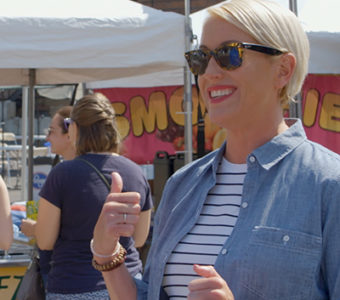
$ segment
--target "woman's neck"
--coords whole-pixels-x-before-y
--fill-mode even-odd
[[[246,163],[247,156],[257,148],[263,145],[269,141],[274,137],[280,134],[289,128],[283,120],[275,126],[262,128],[258,127],[251,128],[247,130],[239,130],[227,131],[227,145],[226,150],[224,155],[227,160],[233,163]]]
[[[63,154],[62,152],[61,156],[65,159],[63,160],[71,160],[75,158],[76,157],[76,153],[74,149],[72,148],[67,149]]]
[[[110,151],[106,152],[87,152],[87,154],[91,154],[106,155],[111,155],[118,156],[118,154],[114,152],[109,152]]]

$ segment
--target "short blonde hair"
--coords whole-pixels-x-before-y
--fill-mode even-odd
[[[76,147],[76,151],[78,155],[84,154],[90,152],[119,152],[120,136],[117,127],[114,110],[109,100],[101,93],[96,93],[85,96],[76,102],[71,113],[71,118],[77,125],[78,129],[78,133]]]
[[[208,11],[211,16],[215,16],[220,17],[252,36],[258,43],[275,48],[284,52],[292,53],[296,59],[296,67],[290,80],[280,93],[281,103],[286,104],[291,100],[300,92],[303,82],[308,71],[308,64],[310,51],[308,38],[295,14],[289,10],[275,2],[267,0],[231,0],[219,6],[212,7]]]

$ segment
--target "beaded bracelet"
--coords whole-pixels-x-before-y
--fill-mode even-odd
[[[91,239],[90,244],[90,249],[93,255],[94,255],[101,258],[109,258],[117,255],[120,249],[120,246],[119,241],[113,253],[108,255],[105,255],[97,253],[94,249],[93,244],[94,243],[93,239]]]
[[[127,252],[119,243],[119,251],[117,255],[113,257],[113,258],[110,262],[103,264],[98,264],[94,258],[92,260],[92,265],[94,268],[95,269],[101,272],[105,272],[110,271],[115,269],[125,262]]]

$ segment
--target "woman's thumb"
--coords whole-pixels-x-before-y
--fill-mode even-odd
[[[111,174],[112,178],[111,189],[111,193],[121,193],[123,188],[123,182],[121,177],[119,173],[115,172],[114,172]]]

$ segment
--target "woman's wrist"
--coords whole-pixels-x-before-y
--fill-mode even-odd
[[[90,249],[93,255],[93,257],[99,264],[103,264],[112,261],[112,257],[113,259],[119,252],[121,246],[118,240],[115,247],[111,253],[106,253],[106,254],[99,252],[101,251],[96,250],[94,241],[92,238],[90,244]]]
[[[111,271],[117,268],[122,265],[125,261],[126,256],[127,252],[121,245],[118,241],[114,250],[111,254],[105,254],[99,253],[95,250],[94,245],[94,243],[93,238],[90,243],[90,248],[93,255],[92,264],[93,267],[97,270],[101,272],[106,272]]]
[[[117,255],[117,254],[119,250],[119,242],[117,242],[117,243],[114,250],[110,254],[106,254],[98,253],[94,248],[94,241],[95,240],[91,239],[90,244],[90,248],[93,255],[100,258],[111,258],[113,256]]]

